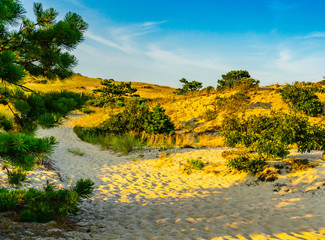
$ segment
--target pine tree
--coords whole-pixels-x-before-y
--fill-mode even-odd
[[[83,96],[75,93],[63,91],[43,94],[32,90],[23,85],[23,80],[26,75],[41,76],[51,79],[63,79],[72,76],[72,67],[76,65],[77,61],[75,57],[69,53],[83,40],[83,33],[87,29],[87,25],[80,16],[74,13],[67,13],[64,19],[60,21],[55,21],[58,14],[52,7],[44,10],[42,4],[34,2],[34,10],[36,21],[29,20],[24,15],[25,11],[18,0],[1,0],[0,5],[0,78],[2,82],[0,86],[0,104],[7,106],[13,114],[14,124],[4,115],[0,113],[0,163],[3,169],[7,171],[9,183],[18,187],[26,177],[26,171],[32,170],[38,161],[42,161],[45,156],[51,153],[56,143],[54,137],[44,138],[36,138],[33,133],[39,125],[43,127],[52,127],[71,111],[82,106],[88,100]],[[20,221],[39,221],[44,222],[52,220],[53,218],[66,217],[68,213],[77,213],[80,208],[76,207],[82,198],[88,198],[92,192],[94,183],[88,179],[80,179],[74,188],[55,190],[53,184],[48,182],[43,191],[34,189],[9,191],[4,188],[0,188],[0,211],[15,211]]]
[[[26,171],[33,169],[37,161],[51,152],[55,143],[54,138],[35,138],[33,133],[39,125],[43,127],[52,127],[71,111],[82,106],[87,98],[79,94],[66,92],[53,92],[44,94],[27,88],[23,83],[24,77],[28,75],[36,77],[40,76],[50,79],[62,79],[72,76],[72,68],[76,65],[77,61],[75,57],[69,53],[83,40],[83,34],[88,26],[78,14],[68,12],[63,20],[55,21],[58,14],[53,8],[43,9],[42,3],[34,3],[35,21],[29,19],[24,16],[25,11],[19,0],[1,0],[0,5],[0,103],[8,107],[12,111],[14,124],[1,114],[0,127],[3,131],[0,134],[0,162],[7,171],[10,182],[15,185],[19,185],[21,180],[25,179]]]

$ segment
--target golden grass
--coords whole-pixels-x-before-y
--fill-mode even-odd
[[[176,137],[157,136],[146,136],[149,145],[156,146],[166,146],[174,144],[181,146],[190,145],[196,147],[224,147],[223,138],[207,132],[215,132],[221,128],[224,117],[229,115],[229,111],[221,111],[215,116],[215,119],[209,120],[205,117],[208,109],[212,110],[216,97],[228,97],[237,92],[238,90],[220,92],[212,91],[211,93],[199,92],[186,95],[177,95],[172,93],[175,89],[168,87],[155,85],[146,83],[132,82],[132,87],[139,89],[136,93],[142,97],[153,99],[149,104],[151,108],[158,103],[166,109],[166,113],[174,123],[176,128],[181,134],[176,135]],[[263,87],[251,90],[246,94],[251,98],[247,108],[243,108],[240,112],[236,112],[237,115],[247,117],[253,115],[264,115],[269,114],[273,111],[279,111],[288,113],[290,110],[287,104],[282,101],[280,93],[276,93],[276,89],[283,87],[278,85],[273,85],[268,87]],[[72,77],[64,81],[54,81],[47,84],[33,83],[33,78],[26,78],[26,86],[34,90],[45,92],[62,90],[66,90],[88,94],[92,94],[92,90],[101,86],[100,81],[103,79],[97,78],[90,78],[77,74]],[[122,110],[124,108],[95,108],[89,107],[95,112],[90,114],[86,114],[73,124],[84,127],[93,127],[108,119],[110,115]],[[182,122],[188,121],[194,118],[197,118],[196,126],[187,129]],[[255,107],[249,107],[257,103],[271,104],[271,108]],[[316,118],[309,118],[312,123],[323,121],[321,116]],[[321,93],[317,93],[320,101],[325,102],[325,94]],[[1,106],[0,111],[10,114],[9,110]],[[196,133],[195,138],[191,135],[192,131]],[[184,132],[190,133],[184,135]]]

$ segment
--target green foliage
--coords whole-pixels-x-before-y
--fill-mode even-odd
[[[210,94],[215,91],[215,88],[212,86],[209,86],[205,87],[205,88],[201,90],[201,92],[206,93],[209,95]]]
[[[187,159],[187,165],[186,163],[183,170],[188,174],[192,173],[192,170],[200,170],[205,166],[204,162],[200,159]]]
[[[285,160],[291,167],[293,172],[300,171],[304,171],[310,169],[308,168],[313,168],[319,165],[316,161],[316,163],[312,163],[307,159],[305,159],[289,158]]]
[[[161,134],[165,133],[174,134],[175,132],[175,128],[173,123],[170,118],[170,117],[165,114],[165,109],[164,109],[159,105],[161,104],[157,104],[153,109],[153,111],[149,113],[146,119],[145,120],[143,127],[144,131],[151,134]]]
[[[33,169],[37,161],[41,161],[45,156],[51,153],[54,145],[56,143],[54,137],[44,138],[35,138],[34,136],[21,133],[0,133],[0,155],[1,159],[0,161],[3,165],[3,168],[7,170],[9,180],[11,184],[18,185],[20,184],[20,181],[25,179],[25,171],[29,171]],[[11,169],[7,166],[10,165]]]
[[[79,156],[83,156],[86,154],[80,150],[81,149],[75,148],[67,148],[67,151],[75,155]]]
[[[135,132],[140,133],[143,131],[150,133],[174,133],[174,126],[169,117],[165,114],[165,110],[158,104],[153,110],[153,112],[149,110],[148,104],[140,102],[140,104],[137,100],[133,100],[127,102],[125,109],[123,112],[117,114],[111,115],[111,118],[106,121],[102,123],[96,128],[98,132],[111,133],[116,135],[123,134],[130,132]]]
[[[8,119],[8,117],[1,113],[0,114],[0,129],[3,129],[4,131],[8,131],[12,129],[13,128],[13,124],[11,120]]]
[[[48,182],[44,187],[44,190],[37,190],[33,188],[26,190],[16,190],[10,191],[4,188],[0,188],[0,212],[9,211],[15,211],[18,215],[20,221],[31,222],[35,221],[40,222],[47,222],[56,219],[66,217],[68,213],[76,214],[79,210],[78,205],[83,198],[89,198],[93,191],[93,187],[94,183],[88,179],[85,180],[81,179],[70,190],[66,189],[62,189],[56,190],[53,184]]]
[[[91,195],[94,189],[94,182],[93,182],[89,179],[79,179],[76,184],[71,190],[77,192],[79,196],[79,198],[89,198]]]
[[[249,172],[255,175],[257,173],[263,171],[264,167],[267,165],[265,161],[263,159],[257,158],[251,158],[244,156],[240,157],[236,157],[228,161],[227,166],[232,169],[240,171]]]
[[[3,169],[7,170],[9,182],[17,186],[26,178],[26,171],[32,170],[36,162],[42,160],[44,156],[51,153],[56,140],[52,137],[48,138],[36,138],[33,133],[38,125],[45,127],[52,127],[71,111],[80,108],[86,100],[85,96],[64,91],[40,94],[22,85],[22,81],[26,74],[33,76],[40,76],[50,79],[62,79],[72,76],[72,68],[76,65],[77,59],[68,52],[74,49],[83,39],[83,34],[88,26],[78,14],[68,12],[62,20],[56,21],[58,14],[53,8],[43,9],[42,3],[34,3],[34,13],[37,21],[30,20],[24,16],[25,12],[19,0],[1,0],[0,5],[0,78],[3,84],[10,84],[12,88],[0,87],[0,103],[8,107],[14,115],[15,133],[0,133],[0,161]],[[56,218],[65,217],[69,213],[78,213],[78,205],[82,197],[88,197],[92,190],[93,182],[87,181],[78,183],[74,190],[55,190],[53,186],[49,184],[42,191],[33,189],[9,191],[4,188],[0,189],[0,211],[16,211],[21,221],[38,221],[45,222]],[[0,126],[6,131],[12,130],[12,125],[1,115]],[[24,132],[29,134],[18,133],[16,132]]]
[[[88,98],[84,94],[80,94],[66,91],[56,92],[50,92],[42,94],[38,93],[26,94],[18,89],[11,93],[8,101],[12,102],[17,113],[15,113],[15,122],[18,128],[18,131],[25,132],[34,132],[38,125],[45,128],[49,128],[61,123],[61,119],[66,116],[67,116],[70,111],[81,108]],[[8,91],[10,92],[10,90],[2,88],[3,92]]]
[[[94,144],[99,144],[104,148],[112,148],[114,151],[124,153],[122,154],[127,154],[135,149],[141,149],[145,146],[145,142],[143,141],[138,137],[131,134],[125,134],[117,135],[109,133],[99,132],[93,128],[81,128],[77,126],[74,129],[74,131],[78,137],[84,141]]]
[[[217,90],[231,89],[232,88],[238,87],[242,88],[246,90],[259,85],[259,80],[252,79],[248,71],[244,70],[234,70],[232,71],[231,71],[226,74],[222,75],[222,79],[218,80]]]
[[[10,171],[8,171],[8,180],[9,184],[16,186],[20,186],[22,182],[26,180],[26,174],[27,176],[26,172],[19,169],[18,170]]]
[[[201,89],[202,87],[202,83],[197,81],[192,81],[190,82],[188,81],[184,78],[180,79],[182,80],[178,80],[183,84],[182,88],[178,88],[174,93],[180,95],[187,94],[189,92],[197,91]]]
[[[234,117],[226,118],[223,123],[223,135],[228,146],[233,147],[237,145],[244,146],[251,150],[255,151],[262,156],[267,157],[278,157],[282,158],[289,154],[289,145],[296,144],[299,152],[309,152],[312,150],[325,150],[325,125],[321,124],[310,125],[307,118],[296,115],[290,115],[278,113],[273,113],[269,116],[251,116],[247,119],[241,119]]]
[[[287,85],[281,89],[278,89],[277,92],[281,92],[282,100],[288,104],[290,108],[304,113],[309,116],[315,117],[320,114],[324,112],[323,111],[324,104],[321,103],[315,93],[318,92],[322,92],[323,90],[321,87],[317,86],[301,86],[297,83],[293,85]]]
[[[142,140],[135,136],[126,134],[127,135],[111,135],[107,144],[114,150],[122,153],[126,155],[132,151],[136,148],[138,149],[142,149],[143,148],[145,144]]]
[[[83,34],[88,26],[79,15],[69,12],[61,21],[55,21],[58,14],[53,8],[43,9],[42,3],[34,3],[34,13],[36,17],[36,22],[30,20],[23,16],[24,10],[19,1],[14,0],[10,1],[6,0],[0,2],[0,7],[1,11],[0,16],[0,66],[7,70],[0,72],[0,78],[4,81],[12,83],[18,83],[25,75],[24,70],[35,76],[43,76],[49,79],[54,79],[58,77],[62,79],[72,76],[72,72],[71,68],[76,65],[77,61],[75,57],[66,51],[75,49],[78,44],[83,40]],[[9,28],[9,26],[17,25],[21,21],[20,27],[16,29]]]
[[[124,97],[134,93],[138,90],[137,89],[131,87],[131,82],[127,83],[125,82],[115,83],[113,79],[109,79],[109,80],[106,79],[101,81],[101,85],[103,85],[103,87],[96,89],[93,90],[93,92],[98,95],[92,99],[88,101],[89,104],[95,106],[102,107],[108,104],[111,105],[115,103],[119,106],[124,106]]]
[[[247,119],[239,119],[235,117],[231,117],[224,120],[223,125],[223,135],[225,138],[226,145],[233,147],[239,144],[258,152],[261,155],[276,157],[285,157],[288,153],[289,145],[297,142],[307,134],[307,128],[308,123],[307,119],[281,114],[273,114],[270,116],[251,116]]]

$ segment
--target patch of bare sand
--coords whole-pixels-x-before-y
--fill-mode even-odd
[[[157,152],[143,153],[154,159],[132,161],[136,156],[117,157],[108,151],[101,151],[99,147],[80,141],[73,132],[71,122],[63,126],[38,132],[39,136],[55,136],[59,143],[51,157],[67,183],[72,177],[74,182],[80,177],[93,179],[96,187],[93,197],[82,204],[82,213],[77,218],[80,231],[67,233],[69,238],[108,239],[287,239],[324,239],[325,233],[325,193],[324,187],[325,175],[325,163],[319,160],[320,165],[313,169],[303,172],[283,176],[274,182],[265,183],[257,182],[255,178],[246,174],[231,174],[227,175],[197,172],[190,174],[185,174],[180,171],[188,158],[199,158],[203,161],[222,166],[221,149],[193,150],[174,154],[162,159],[157,159]],[[84,157],[75,156],[66,150],[70,147],[80,148],[85,153]],[[320,158],[321,152],[313,152],[312,155],[315,160]]]

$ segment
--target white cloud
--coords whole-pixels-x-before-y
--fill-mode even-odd
[[[162,24],[168,22],[165,20],[161,21],[157,21],[159,22],[152,21],[146,22],[143,23],[143,26],[154,26]]]
[[[325,32],[313,32],[304,36],[300,36],[296,38],[298,39],[308,39],[321,38],[325,38]]]
[[[91,39],[107,46],[113,48],[117,49],[123,52],[128,53],[134,52],[134,50],[130,45],[126,44],[119,44],[115,42],[104,38],[98,35],[93,34],[93,33],[89,31],[85,33],[85,37]]]
[[[174,52],[161,49],[157,46],[153,45],[149,45],[147,53],[146,51],[146,55],[157,62],[158,62],[169,65],[178,66],[183,66],[192,67],[217,71],[218,70],[224,70],[229,68],[230,67],[223,64],[217,59],[216,58],[212,59],[207,59],[203,60],[199,59],[196,59],[192,56],[183,56]]]

